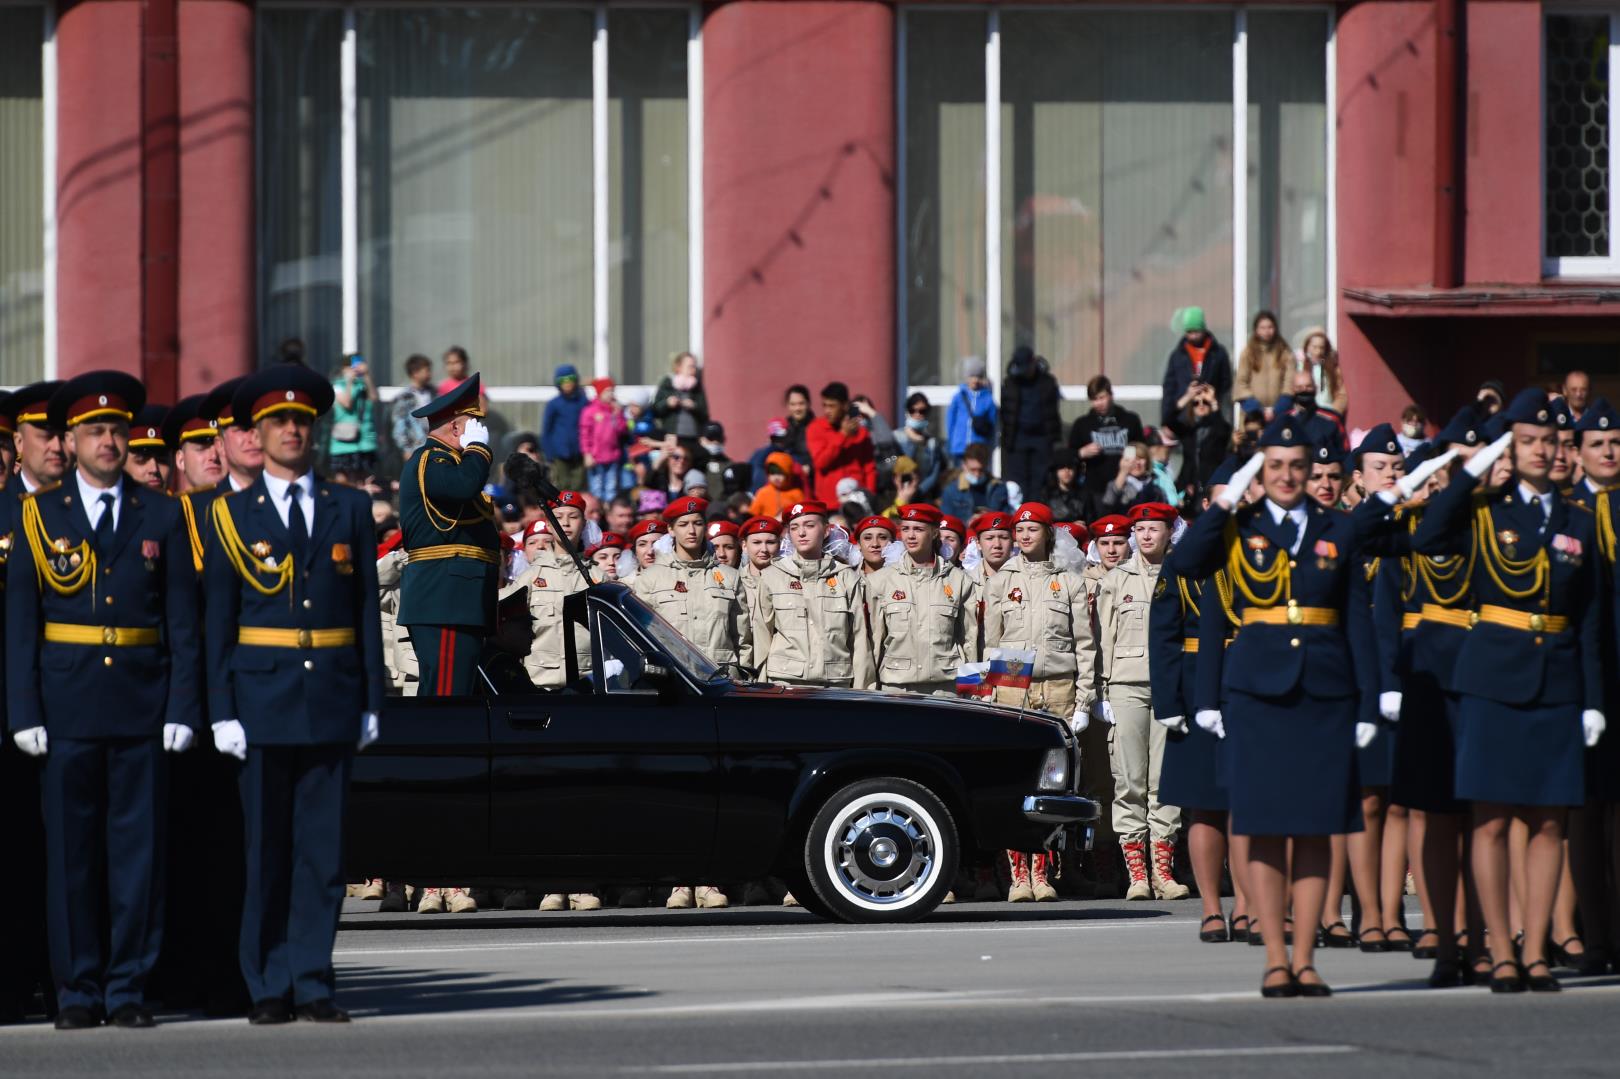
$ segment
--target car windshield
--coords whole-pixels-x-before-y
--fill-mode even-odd
[[[654,611],[633,597],[625,597],[621,610],[678,664],[684,668],[695,678],[703,682],[713,681],[719,674],[719,668],[677,630]]]

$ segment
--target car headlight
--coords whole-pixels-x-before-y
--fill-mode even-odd
[[[1067,789],[1069,777],[1069,753],[1066,748],[1050,749],[1043,760],[1037,789],[1044,791],[1062,791]]]

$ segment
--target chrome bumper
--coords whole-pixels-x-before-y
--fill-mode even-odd
[[[1100,809],[1097,803],[1089,799],[1073,795],[1050,794],[1025,796],[1022,803],[1022,814],[1033,822],[1063,826],[1094,821],[1099,818]]]

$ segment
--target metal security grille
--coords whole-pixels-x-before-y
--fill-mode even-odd
[[[1609,56],[1610,18],[1606,16],[1549,16],[1546,21],[1545,100],[1545,128],[1546,254],[1551,257],[1604,257],[1610,255]]]

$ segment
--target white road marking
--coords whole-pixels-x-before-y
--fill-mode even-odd
[[[664,1065],[620,1068],[625,1074],[681,1074],[779,1071],[864,1070],[881,1068],[956,1067],[1126,1061],[1166,1061],[1184,1059],[1333,1055],[1359,1052],[1358,1047],[1347,1045],[1301,1045],[1187,1049],[1100,1051],[1036,1054],[1005,1054],[974,1056],[825,1060],[790,1060]]]

